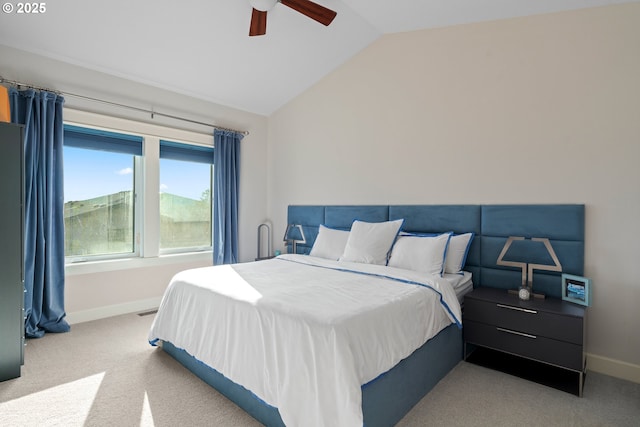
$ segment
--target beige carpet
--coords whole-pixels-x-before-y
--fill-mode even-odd
[[[159,349],[150,346],[145,339],[154,315],[140,316],[132,314],[72,326],[71,333],[57,335],[49,334],[40,340],[28,340],[22,377],[0,383],[0,426],[256,426],[260,424],[181,366]],[[640,385],[589,372],[582,398],[461,361],[457,367],[400,422],[400,426],[640,426]]]

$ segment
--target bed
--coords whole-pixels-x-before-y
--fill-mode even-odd
[[[308,242],[298,246],[298,253],[259,262],[190,270],[177,274],[168,288],[148,337],[153,345],[160,343],[165,351],[265,425],[346,425],[387,426],[395,424],[462,359],[461,302],[464,293],[486,281],[509,285],[510,281],[519,281],[519,272],[495,266],[494,253],[508,237],[520,231],[529,236],[565,228],[569,223],[579,230],[584,228],[584,207],[580,205],[380,205],[372,206],[289,206],[288,223],[301,225]],[[354,231],[357,226],[399,222],[408,252],[391,253],[388,266],[346,257],[339,261],[318,256],[318,245],[328,230]],[[461,271],[447,274],[443,263],[439,274],[405,268],[412,242],[437,239],[447,232],[451,236],[472,235],[464,250]],[[559,259],[581,265],[582,239],[557,242]],[[537,281],[554,293],[558,274]],[[394,241],[399,244],[401,237],[396,230]]]

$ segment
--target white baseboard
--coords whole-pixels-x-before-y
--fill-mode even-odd
[[[587,370],[596,372],[622,379],[636,383],[640,383],[640,365],[633,364],[614,359],[588,353],[587,354]]]
[[[149,299],[133,301],[125,303],[101,307],[75,312],[68,313],[65,318],[69,324],[73,325],[74,324],[126,314],[150,310],[156,309],[159,307],[162,297],[149,298]]]

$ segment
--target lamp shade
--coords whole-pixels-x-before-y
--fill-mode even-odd
[[[298,224],[288,224],[284,236],[283,241],[287,243],[287,245],[292,245],[292,252],[297,253],[297,243],[306,244],[306,238],[302,226]]]
[[[524,298],[522,292],[520,295],[521,299],[528,299],[529,295],[533,287],[533,270],[542,270],[558,272],[562,272],[562,266],[548,238],[540,238],[532,237],[530,240],[520,236],[509,236],[496,262],[496,265],[520,268],[522,272],[522,281],[521,288],[526,291]],[[523,243],[530,242],[542,244],[544,248],[544,258],[549,257],[553,264],[548,264],[548,262],[542,263],[539,257],[540,253],[537,253],[530,250],[523,252],[522,247],[518,248],[517,242]],[[524,261],[510,261],[505,259],[510,249],[514,249],[510,252],[518,258],[524,258]]]

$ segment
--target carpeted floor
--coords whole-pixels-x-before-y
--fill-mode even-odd
[[[261,425],[239,408],[198,379],[159,349],[151,347],[145,339],[154,315],[139,316],[132,314],[74,325],[70,333],[57,335],[49,334],[39,340],[29,340],[25,353],[25,364],[20,378],[0,383],[0,426],[211,426],[238,427]],[[640,426],[640,385],[595,373],[588,373],[582,398],[465,362],[461,363],[434,388],[398,425],[404,427],[417,426]]]

